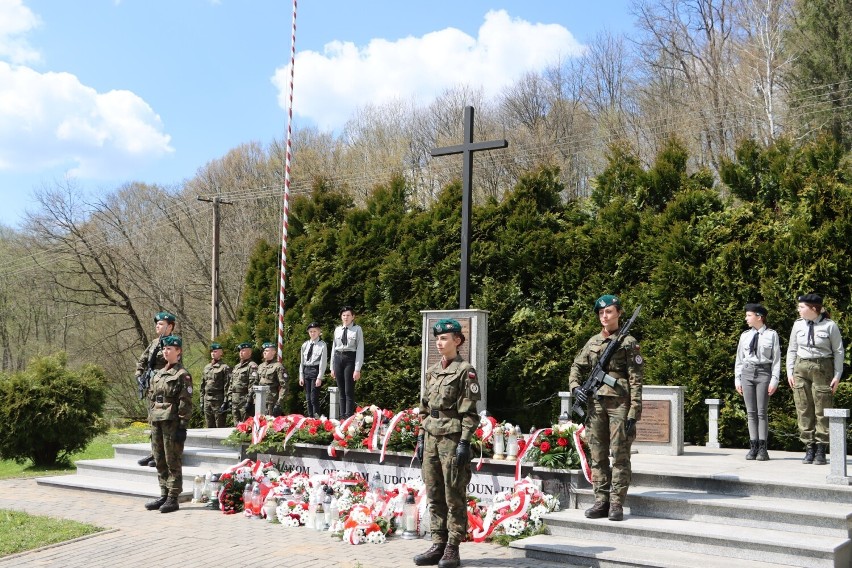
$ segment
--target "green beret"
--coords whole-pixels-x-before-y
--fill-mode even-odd
[[[276,346],[276,344],[272,342],[265,342],[262,344],[262,348],[264,349],[271,348],[275,348]]]
[[[462,329],[460,323],[453,319],[440,319],[433,327],[433,335],[436,336],[446,333],[462,333]]]
[[[615,295],[608,294],[602,296],[595,301],[594,310],[597,315],[600,309],[610,306],[615,306],[621,310],[621,306],[620,299]]]
[[[161,321],[166,321],[170,323],[175,323],[176,319],[176,316],[166,311],[162,311],[155,314],[154,319],[154,323]]]
[[[210,345],[210,349],[211,351],[214,350],[222,349],[222,347],[220,343],[211,343]]]
[[[237,346],[237,350],[241,350],[247,348],[252,348],[254,347],[252,343],[250,342],[243,342],[238,345]]]
[[[181,336],[171,335],[163,338],[163,346],[182,347],[182,341]]]

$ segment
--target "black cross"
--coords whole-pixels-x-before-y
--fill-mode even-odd
[[[459,299],[460,309],[467,309],[470,303],[469,282],[470,230],[472,211],[472,187],[473,155],[474,151],[502,148],[506,148],[509,142],[505,139],[473,143],[473,133],[474,111],[473,106],[466,106],[464,110],[464,140],[462,144],[448,147],[432,149],[430,154],[434,157],[457,154],[463,154],[463,177],[461,249],[460,292]]]

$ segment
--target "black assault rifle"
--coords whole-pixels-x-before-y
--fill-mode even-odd
[[[149,386],[151,378],[154,376],[157,356],[162,349],[163,339],[162,335],[159,339],[157,346],[149,356],[149,357],[146,369],[143,374],[137,377],[137,383],[140,399],[144,399],[145,393]]]
[[[604,384],[614,388],[617,382],[615,378],[608,374],[604,370],[615,353],[620,347],[622,342],[627,335],[630,328],[638,316],[642,305],[638,305],[633,314],[626,324],[622,326],[616,338],[609,343],[588,377],[582,386],[577,389],[585,394],[587,399],[591,399],[597,392],[600,387]],[[584,405],[575,400],[571,410],[581,417],[585,416],[585,412]]]

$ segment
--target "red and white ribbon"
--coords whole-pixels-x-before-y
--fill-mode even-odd
[[[516,482],[520,481],[521,465],[523,459],[538,437],[543,434],[547,430],[552,430],[549,428],[542,428],[534,431],[525,445],[524,449],[518,453],[515,471],[515,480]]]
[[[483,414],[480,421],[479,427],[482,431],[480,447],[480,456],[476,468],[477,472],[481,469],[483,462],[484,454],[483,456],[485,442],[491,438],[493,434],[493,430],[494,426],[487,416]]]
[[[262,441],[269,427],[269,422],[264,419],[264,423],[261,427],[260,415],[255,415],[254,417],[252,433],[252,445],[256,445]]]
[[[389,421],[387,429],[382,442],[382,446],[379,463],[383,463],[387,449],[387,445],[398,423],[409,411],[405,410],[398,413]]]
[[[582,442],[581,436],[585,429],[585,425],[583,424],[573,432],[573,439],[575,447],[580,459],[581,464],[581,468],[587,481],[592,484],[591,471],[590,466],[587,459]]]

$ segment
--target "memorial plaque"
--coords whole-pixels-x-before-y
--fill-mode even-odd
[[[644,442],[666,444],[670,443],[671,431],[671,401],[665,400],[643,400],[642,407],[642,417],[637,423],[636,442]]]
[[[470,362],[471,330],[471,318],[457,317],[456,320],[460,324],[466,340],[457,350],[463,359]],[[431,338],[427,345],[427,354],[426,358],[427,364],[427,368],[440,361],[441,356],[436,347],[432,333],[432,328],[441,318],[428,318],[427,323],[427,328]]]

